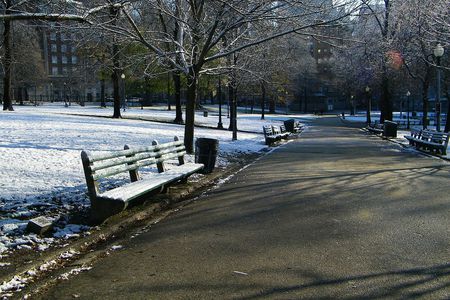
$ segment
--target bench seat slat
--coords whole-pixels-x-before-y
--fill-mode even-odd
[[[186,164],[175,167],[163,173],[152,174],[150,178],[134,182],[105,192],[98,195],[98,199],[103,199],[127,202],[128,201],[136,198],[150,191],[164,186],[165,185],[181,179],[194,173],[202,169],[204,164],[193,164]]]

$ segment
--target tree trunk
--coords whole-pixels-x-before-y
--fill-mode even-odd
[[[113,90],[113,94],[114,112],[112,117],[115,118],[121,118],[121,114],[120,107],[121,109],[120,89],[120,85],[119,81],[120,79],[120,69],[119,52],[118,45],[114,43],[113,48],[113,71],[112,76]]]
[[[384,123],[385,120],[389,120],[392,121],[393,117],[393,110],[390,92],[389,87],[389,80],[387,72],[386,66],[383,67],[382,78],[382,92],[380,102],[380,108],[381,112],[380,119],[380,123]]]
[[[195,111],[197,98],[198,88],[198,74],[192,66],[189,71],[187,82],[188,83],[187,90],[186,115],[185,131],[184,142],[186,149],[187,154],[194,154],[194,137],[195,115]]]
[[[270,101],[269,104],[269,114],[275,114],[276,112],[275,107],[276,109],[276,100],[275,96],[272,96]]]
[[[307,113],[308,109],[307,104],[308,100],[307,102],[307,89],[305,84],[304,93],[304,113]]]
[[[105,94],[105,79],[102,78],[100,81],[101,89],[100,93],[101,103],[101,107],[106,107]]]
[[[233,131],[235,121],[234,123],[234,119],[235,113],[234,115],[235,105],[235,97],[234,80],[231,76],[228,85],[228,95],[229,101],[228,99],[229,104],[230,114],[230,122],[228,130],[231,131]]]
[[[4,81],[3,104],[3,110],[13,111],[11,92],[11,72],[12,60],[11,37],[12,39],[11,32],[11,26],[12,24],[10,20],[5,19],[4,22],[3,45],[4,49],[4,57],[3,61],[4,67]],[[11,0],[6,0],[6,9],[5,14],[10,14],[9,6],[11,8]]]
[[[233,107],[231,114],[232,112],[232,116],[230,122],[230,126],[232,123],[232,130],[233,134],[232,135],[232,140],[237,140],[237,89],[235,86],[233,89],[232,107]]]
[[[266,89],[264,84],[262,81],[261,86],[262,92],[261,107],[262,111],[261,115],[261,119],[264,120],[265,118],[265,110],[266,94]]]
[[[118,46],[115,36],[114,38],[112,48],[113,73],[112,75],[113,87],[113,97],[114,107],[113,118],[121,118],[121,114],[120,110],[121,106],[120,91],[120,86],[119,82],[121,74],[120,61],[120,57],[119,44]],[[110,8],[110,18],[113,20],[112,23],[114,26],[119,15],[120,11],[115,8]]]
[[[170,81],[171,81],[170,77],[170,73],[168,73],[167,84],[167,97],[168,111],[171,111],[170,94]]]
[[[448,84],[446,84],[446,88],[445,90],[447,101],[447,115],[445,127],[444,131],[447,132],[449,132],[450,130],[450,88]]]
[[[423,111],[423,115],[422,119],[423,125],[423,129],[426,129],[428,125],[428,96],[429,84],[430,84],[428,75],[426,75],[426,77],[424,81],[422,83],[422,95]]]
[[[172,73],[172,77],[174,82],[174,94],[176,106],[176,117],[174,121],[174,122],[178,124],[182,124],[183,122],[182,110],[181,95],[181,76],[179,71],[176,71]]]

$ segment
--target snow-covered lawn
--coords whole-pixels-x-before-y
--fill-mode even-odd
[[[66,108],[58,104],[33,107],[15,107],[16,112],[0,112],[0,131],[2,135],[0,142],[0,259],[10,248],[25,248],[44,249],[58,238],[70,238],[89,228],[82,225],[68,224],[64,219],[69,213],[89,206],[89,201],[85,194],[86,188],[80,157],[81,150],[98,151],[111,151],[123,149],[125,143],[131,146],[150,145],[156,138],[160,143],[171,141],[175,135],[182,137],[184,133],[184,126],[138,120],[138,118],[155,118],[159,120],[173,120],[175,112],[159,108],[147,109],[131,108],[122,113],[124,117],[136,119],[116,119],[96,117],[91,116],[112,116],[112,108],[106,108],[73,106]],[[196,137],[206,137],[219,139],[220,152],[218,161],[220,166],[225,167],[230,157],[235,157],[240,153],[257,152],[266,147],[262,133],[262,125],[266,123],[280,124],[285,119],[296,117],[305,124],[314,116],[268,115],[265,120],[260,120],[260,115],[239,114],[238,128],[247,132],[239,132],[237,141],[232,141],[231,132],[227,131],[203,128],[196,128],[195,133]],[[32,234],[24,234],[26,225],[29,219],[41,215],[45,215],[59,221],[60,227],[51,238],[42,239]],[[203,113],[199,112],[196,117],[197,124],[215,127],[219,118],[212,112],[209,117],[203,117]],[[228,119],[223,116],[224,127],[228,127]]]

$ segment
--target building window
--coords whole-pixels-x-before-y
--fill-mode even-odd
[[[51,51],[53,52],[57,52],[57,45],[55,44],[51,44]]]
[[[53,64],[57,64],[58,62],[57,56],[56,55],[52,55],[52,62]]]
[[[58,75],[58,67],[54,66],[56,67],[52,67],[52,75]]]
[[[62,70],[62,74],[64,75],[68,75],[68,68],[67,67],[63,67]]]
[[[63,33],[61,33],[60,36],[61,41],[63,41],[65,38],[65,34]]]
[[[73,55],[75,56],[72,56],[72,64],[77,64],[77,56]]]
[[[63,64],[67,64],[68,62],[67,56],[63,55],[62,58],[62,62]]]
[[[67,46],[63,44],[62,46],[61,44],[61,52],[63,53],[67,52]]]
[[[56,40],[56,33],[52,32],[51,34],[50,32],[50,39],[54,41]]]

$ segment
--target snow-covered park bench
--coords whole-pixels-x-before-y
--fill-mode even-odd
[[[420,140],[421,135],[423,130],[415,128],[411,128],[410,135],[408,136],[403,136],[409,141],[409,145],[414,146],[416,145],[416,141]]]
[[[264,135],[265,137],[265,141],[266,145],[270,145],[280,140],[288,137],[289,136],[289,132],[287,132],[283,124],[280,127],[272,125],[264,125],[263,128]]]
[[[367,126],[367,130],[373,133],[378,134],[382,134],[384,131],[384,124],[377,122],[379,121],[374,121],[376,122],[370,124]]]
[[[414,145],[418,149],[427,150],[433,152],[439,153],[446,156],[446,153],[449,141],[449,133],[443,132],[439,132],[425,129],[418,131],[413,129],[411,132],[411,135],[404,137],[409,141],[410,145]]]
[[[287,131],[289,131],[293,133],[299,133],[303,131],[303,125],[298,121],[294,119],[289,119],[284,121],[284,125]]]
[[[81,156],[87,185],[88,193],[91,203],[92,216],[94,220],[100,221],[125,209],[131,201],[152,191],[164,191],[168,185],[177,182],[186,182],[189,176],[199,171],[204,167],[203,164],[191,163],[185,163],[184,156],[186,153],[184,143],[176,136],[173,142],[160,144],[156,141],[153,141],[152,146],[142,147],[131,149],[126,145],[123,150],[106,153],[94,154],[84,151],[81,152]],[[129,172],[130,182],[118,187],[100,193],[98,180],[120,174]],[[146,179],[141,179],[138,170],[140,168],[153,166],[154,165],[158,168],[158,173],[151,174]],[[166,161],[178,160],[176,164],[172,164],[167,168]]]

